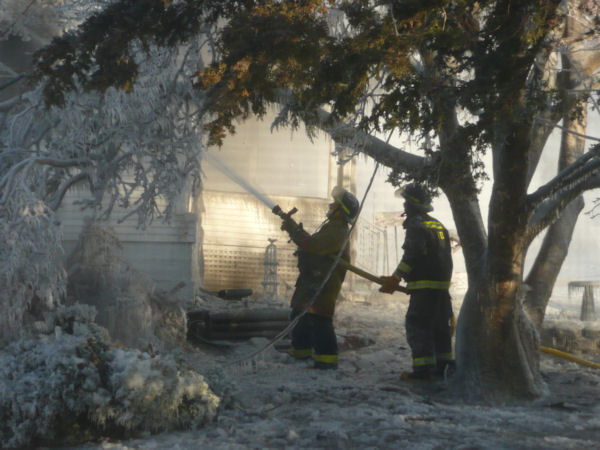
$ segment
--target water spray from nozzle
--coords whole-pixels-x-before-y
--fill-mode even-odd
[[[213,154],[206,152],[205,157],[212,165],[248,192],[252,194],[270,209],[273,210],[277,205],[272,201],[256,189],[247,181],[233,170],[217,157]]]

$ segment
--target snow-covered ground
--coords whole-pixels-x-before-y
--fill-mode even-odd
[[[401,372],[410,367],[410,351],[405,341],[404,325],[407,297],[400,294],[392,296],[375,294],[361,301],[342,301],[336,314],[336,329],[341,344],[340,367],[337,371],[319,371],[310,368],[308,363],[294,361],[284,352],[271,348],[254,358],[246,358],[269,341],[258,338],[224,347],[197,348],[189,351],[189,363],[204,370],[210,364],[220,371],[224,386],[231,384],[232,389],[223,400],[226,405],[215,422],[200,430],[139,436],[125,441],[106,440],[72,448],[83,449],[180,449],[203,448],[210,449],[307,448],[490,448],[529,449],[600,448],[600,371],[546,355],[541,357],[543,375],[548,387],[548,395],[533,402],[500,406],[471,405],[452,398],[446,382],[422,383],[400,381]]]

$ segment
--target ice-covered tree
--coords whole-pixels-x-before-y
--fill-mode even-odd
[[[201,19],[189,23],[195,34],[182,45],[169,48],[136,40],[127,44],[133,55],[124,65],[133,64],[139,69],[135,78],[124,79],[119,89],[89,90],[74,78],[69,85],[71,91],[63,97],[61,105],[48,106],[44,99],[44,82],[21,87],[20,93],[0,103],[0,235],[1,293],[0,337],[8,338],[21,332],[24,313],[35,303],[52,307],[64,295],[65,275],[62,265],[60,236],[54,213],[68,190],[76,186],[91,193],[81,206],[96,209],[98,218],[107,217],[116,205],[124,209],[127,216],[136,215],[141,226],[156,218],[169,219],[183,186],[198,185],[200,180],[200,161],[204,141],[202,123],[196,119],[205,94],[193,87],[192,75],[202,68],[203,47],[211,43],[211,28],[204,28]],[[54,9],[35,8],[33,1],[30,9],[13,10],[19,2],[3,4],[0,19],[4,24],[12,17],[11,31],[27,39],[29,29],[36,26],[44,14],[61,17],[64,30],[60,36],[68,40],[73,28],[92,12],[100,10],[111,2],[74,1],[43,4]],[[31,74],[14,74],[4,86],[24,86]]]
[[[0,40],[17,37],[26,41],[34,40],[40,45],[53,36],[70,29],[84,21],[91,13],[100,11],[103,5],[108,4],[107,0],[47,0],[43,1],[31,0],[26,1],[16,0],[4,0],[0,5]]]
[[[0,60],[0,277],[0,448],[22,448],[43,445],[68,445],[108,435],[128,436],[132,433],[199,428],[216,417],[221,402],[201,374],[187,366],[184,360],[163,343],[180,345],[185,332],[185,313],[167,294],[152,292],[147,283],[140,283],[133,270],[124,272],[110,245],[116,239],[100,227],[89,227],[75,255],[69,298],[75,305],[62,305],[67,284],[59,228],[54,214],[69,189],[78,188],[90,193],[81,206],[94,209],[98,217],[107,217],[117,205],[143,225],[156,218],[169,219],[183,185],[199,180],[204,131],[196,117],[205,95],[192,87],[192,75],[202,67],[203,46],[211,42],[209,27],[204,34],[198,26],[193,37],[174,49],[135,41],[127,44],[135,55],[130,61],[139,69],[136,78],[128,78],[118,87],[99,91],[87,90],[74,78],[61,105],[47,106],[43,95],[44,83],[32,82],[30,73],[18,73]],[[36,46],[51,34],[66,35],[92,13],[107,7],[112,2],[76,0],[29,2],[7,0],[0,3],[0,39],[13,44],[31,40]],[[96,309],[84,304],[93,295],[101,312],[109,301],[121,304],[135,294],[141,316],[151,316],[150,324],[161,330],[133,328],[108,335],[107,329],[96,325]],[[115,347],[111,339],[117,337],[130,346],[156,344],[142,351]],[[104,245],[99,255],[97,242]],[[130,313],[126,325],[132,328]]]

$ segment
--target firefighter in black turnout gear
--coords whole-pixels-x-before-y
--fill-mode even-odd
[[[449,290],[453,266],[449,233],[439,221],[427,214],[433,210],[429,193],[421,184],[412,183],[397,191],[397,195],[404,197],[405,220],[403,226],[406,230],[405,239],[402,247],[404,251],[402,259],[392,276],[381,277],[384,282],[379,291],[390,294],[397,290],[401,279],[406,280],[406,286],[410,293],[410,300],[405,322],[407,340],[412,352],[413,363],[412,372],[404,372],[402,378],[409,379],[430,380],[434,374],[444,375],[447,369],[454,370],[455,365],[452,352],[452,325],[453,315]]]
[[[359,208],[359,204],[355,196],[341,187],[335,187],[332,192],[333,201],[329,206],[326,220],[314,234],[309,234],[287,214],[282,212],[277,205],[272,211],[283,218],[282,230],[287,231],[291,239],[298,247],[297,253],[299,274],[291,301],[291,319],[305,312],[291,332],[292,340],[290,354],[297,359],[313,359],[315,369],[335,369],[338,365],[338,347],[333,322],[336,301],[347,271],[338,264],[320,291],[324,279],[329,272],[337,255],[344,246],[349,232],[349,224],[355,218]],[[349,249],[346,244],[341,257],[350,263]]]

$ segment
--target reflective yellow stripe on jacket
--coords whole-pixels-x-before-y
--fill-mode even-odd
[[[394,272],[394,273],[398,278],[402,278],[403,275],[411,273],[412,267],[406,263],[402,261],[401,261]]]
[[[422,223],[426,228],[433,229],[444,230],[444,228],[439,221],[423,221]]]

